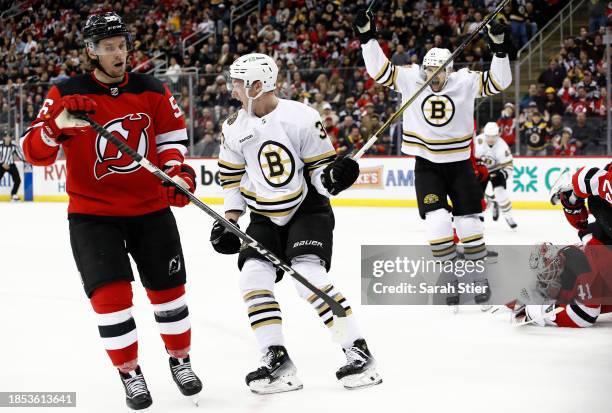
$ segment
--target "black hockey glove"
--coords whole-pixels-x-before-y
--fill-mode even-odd
[[[489,175],[489,179],[493,182],[500,181],[498,182],[506,181],[508,177],[508,172],[503,169],[499,169],[501,170],[491,171]]]
[[[488,43],[491,51],[496,54],[497,57],[504,57],[508,54],[509,50],[509,46],[510,38],[506,25],[496,20],[492,20],[487,26]]]
[[[322,173],[321,180],[323,185],[331,195],[335,195],[348,188],[356,181],[359,175],[359,164],[349,157],[338,158],[326,167]]]
[[[563,207],[564,211],[569,214],[579,214],[581,210],[585,204],[584,199],[581,198],[574,195],[573,190],[568,190],[570,191],[559,192],[558,197],[559,195],[559,201]]]
[[[223,254],[235,254],[240,251],[241,241],[239,237],[226,229],[220,221],[215,221],[211,233],[210,241],[216,252]],[[238,223],[233,220],[228,220],[233,224],[239,229]]]
[[[375,20],[373,14],[370,10],[361,9],[357,13],[355,17],[353,26],[355,34],[359,39],[362,44],[366,43],[371,39],[376,38],[376,34],[377,32],[375,24]]]

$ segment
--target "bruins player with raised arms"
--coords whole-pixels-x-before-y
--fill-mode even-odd
[[[457,255],[453,232],[453,216],[458,237],[464,245],[465,258],[473,260],[484,258],[487,254],[483,233],[483,224],[480,220],[482,191],[470,160],[471,146],[474,129],[474,99],[497,94],[511,84],[511,72],[507,50],[508,35],[504,35],[505,25],[492,21],[488,31],[491,50],[494,54],[490,70],[481,72],[462,69],[456,72],[452,72],[452,61],[432,82],[403,113],[403,132],[402,153],[415,156],[415,186],[420,217],[426,221],[426,232],[434,257],[443,261],[455,259]],[[408,100],[426,79],[452,55],[448,49],[432,48],[424,56],[422,65],[396,66],[388,60],[376,39],[376,26],[371,12],[363,10],[357,14],[354,24],[360,41],[367,72],[375,81],[400,93],[404,101]],[[489,293],[476,296],[476,302],[488,301]],[[448,203],[447,197],[452,201],[452,210]]]
[[[222,124],[223,141],[219,156],[220,181],[224,191],[225,217],[235,224],[247,208],[251,210],[250,223],[246,232],[271,251],[287,261],[312,284],[332,297],[346,309],[348,332],[342,345],[347,361],[336,373],[337,378],[349,389],[371,386],[382,382],[376,371],[374,360],[359,330],[347,301],[332,283],[327,273],[331,264],[334,220],[329,198],[354,184],[359,174],[359,165],[350,158],[338,158],[317,111],[302,103],[281,99],[275,96],[278,68],[273,59],[264,54],[254,53],[237,58],[229,68],[232,96],[242,102],[242,108]],[[284,345],[280,307],[273,294],[278,270],[251,248],[242,248],[238,237],[216,222],[211,232],[211,241],[216,252],[227,254],[239,253],[238,266],[241,271],[240,286],[247,308],[249,320],[263,355],[261,366],[246,376],[246,382],[252,392],[266,394],[302,389],[302,384]],[[310,303],[328,328],[334,324],[331,308],[300,283],[295,283],[299,295]]]

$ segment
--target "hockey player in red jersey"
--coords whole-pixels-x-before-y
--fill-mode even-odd
[[[537,280],[537,291],[545,298],[545,304],[528,304],[523,309],[514,307],[516,315],[524,315],[526,320],[540,326],[572,327],[576,328],[593,326],[600,314],[612,310],[610,299],[612,295],[612,273],[610,266],[612,259],[612,250],[609,246],[591,243],[582,247],[574,246],[565,247],[560,249],[549,243],[544,243],[537,246],[530,256],[530,266],[536,274]]]
[[[573,176],[570,183],[562,184],[554,192],[551,201],[562,204],[566,218],[573,227],[577,229],[584,248],[568,247],[556,252],[550,244],[543,244],[539,252],[532,254],[530,265],[535,269],[539,284],[548,298],[555,300],[555,304],[543,305],[527,305],[525,309],[526,317],[539,325],[553,325],[563,327],[587,327],[594,324],[599,314],[612,310],[610,299],[612,295],[612,211],[612,162],[602,169],[595,167],[582,167]],[[551,312],[551,305],[557,305],[560,309],[556,315]],[[596,219],[588,223],[589,212]]]
[[[128,254],[134,259],[143,285],[152,304],[163,342],[170,357],[169,362],[172,376],[183,395],[192,396],[202,391],[202,384],[191,368],[189,354],[191,333],[188,310],[185,298],[185,265],[178,230],[170,206],[183,207],[190,201],[173,187],[162,185],[156,178],[94,131],[87,123],[72,115],[77,112],[86,113],[94,120],[166,172],[180,185],[194,192],[196,183],[194,170],[184,162],[187,138],[183,113],[166,86],[151,76],[126,72],[126,64],[131,44],[129,30],[117,14],[110,12],[89,16],[83,30],[88,58],[93,67],[91,73],[74,77],[51,87],[36,119],[21,138],[20,143],[28,161],[35,165],[49,165],[54,163],[61,146],[66,155],[69,229],[73,254],[86,293],[97,316],[99,332],[106,350],[114,366],[118,368],[126,393],[126,404],[134,410],[151,406],[152,399],[138,363],[138,345],[135,322],[131,314],[133,277]]]

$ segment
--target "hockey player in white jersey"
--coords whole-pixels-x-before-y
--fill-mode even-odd
[[[237,226],[239,217],[249,208],[251,220],[246,232],[271,251],[287,261],[312,284],[332,297],[346,309],[348,332],[342,345],[347,361],[335,374],[345,387],[351,389],[379,384],[382,380],[376,372],[374,360],[359,330],[347,301],[332,283],[327,273],[331,264],[334,220],[329,198],[354,184],[359,174],[359,165],[351,158],[338,158],[317,111],[304,104],[275,97],[278,69],[273,59],[266,55],[253,53],[238,58],[230,67],[229,75],[233,88],[232,95],[242,103],[242,108],[224,122],[222,127],[223,141],[218,160],[224,196],[225,217]],[[263,355],[261,366],[246,376],[246,383],[254,393],[274,393],[302,389],[302,384],[284,345],[280,307],[274,296],[274,285],[283,276],[271,263],[261,258],[253,248],[242,247],[239,238],[216,221],[211,234],[211,241],[216,251],[225,254],[239,253],[238,266],[241,271],[240,286],[247,309],[250,323]],[[312,305],[326,326],[331,327],[334,321],[330,307],[300,283],[295,282],[299,295]]]
[[[499,126],[494,122],[488,122],[485,126],[482,134],[478,135],[475,139],[475,149],[474,147],[476,161],[485,165],[489,172],[488,182],[484,183],[483,191],[486,191],[486,186],[490,182],[493,189],[493,219],[497,220],[500,208],[508,225],[513,229],[517,227],[512,214],[512,204],[508,195],[507,186],[507,180],[512,176],[513,170],[513,158],[510,150],[506,142],[500,138],[499,131]]]
[[[474,126],[474,99],[497,94],[511,84],[511,71],[507,54],[508,38],[503,23],[492,22],[488,31],[491,49],[494,54],[490,70],[482,72],[465,69],[452,72],[452,61],[416,99],[403,113],[403,132],[402,153],[416,156],[415,169],[415,186],[420,217],[425,220],[428,239],[434,256],[441,260],[454,260],[457,255],[453,234],[453,216],[458,237],[464,245],[465,258],[473,260],[484,258],[487,253],[483,233],[483,225],[480,220],[482,192],[470,160]],[[401,93],[403,101],[407,101],[426,79],[452,55],[448,49],[431,48],[424,57],[422,65],[396,66],[389,61],[376,39],[375,21],[370,11],[358,11],[354,24],[360,41],[367,72],[376,82]],[[484,302],[490,297],[487,293],[476,297],[477,302]],[[452,209],[446,199],[452,200]]]

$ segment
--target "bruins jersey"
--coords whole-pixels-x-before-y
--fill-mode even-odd
[[[522,127],[523,135],[527,143],[528,148],[531,150],[538,151],[546,148],[548,144],[547,137],[547,130],[548,126],[546,122],[542,121],[536,124],[532,121],[525,121]]]
[[[507,57],[501,58],[493,57],[490,70],[482,72],[464,69],[451,73],[444,88],[439,92],[435,92],[428,86],[403,113],[403,132],[402,153],[418,156],[436,163],[444,163],[465,160],[470,158],[474,127],[474,100],[478,98],[495,95],[509,86],[512,80],[510,65]],[[376,40],[372,39],[362,46],[363,55],[367,71],[376,82],[401,93],[403,102],[409,99],[412,95],[423,83],[418,65],[404,66],[393,65],[387,58]]]
[[[482,134],[475,137],[474,154],[476,159],[483,161],[488,170],[492,171],[504,169],[509,173],[513,172],[513,158],[510,150],[506,142],[502,139],[498,138],[493,146],[487,145],[485,138],[486,135]]]
[[[276,225],[285,225],[292,217],[305,198],[310,188],[327,197],[331,196],[321,183],[321,175],[325,166],[334,161],[336,153],[322,123],[318,111],[302,103],[278,98],[278,105],[271,113],[262,117],[249,116],[243,108],[224,122],[222,126],[223,139],[218,160],[221,184],[224,190],[224,211],[236,210],[244,212],[247,207],[253,212],[269,217]]]

